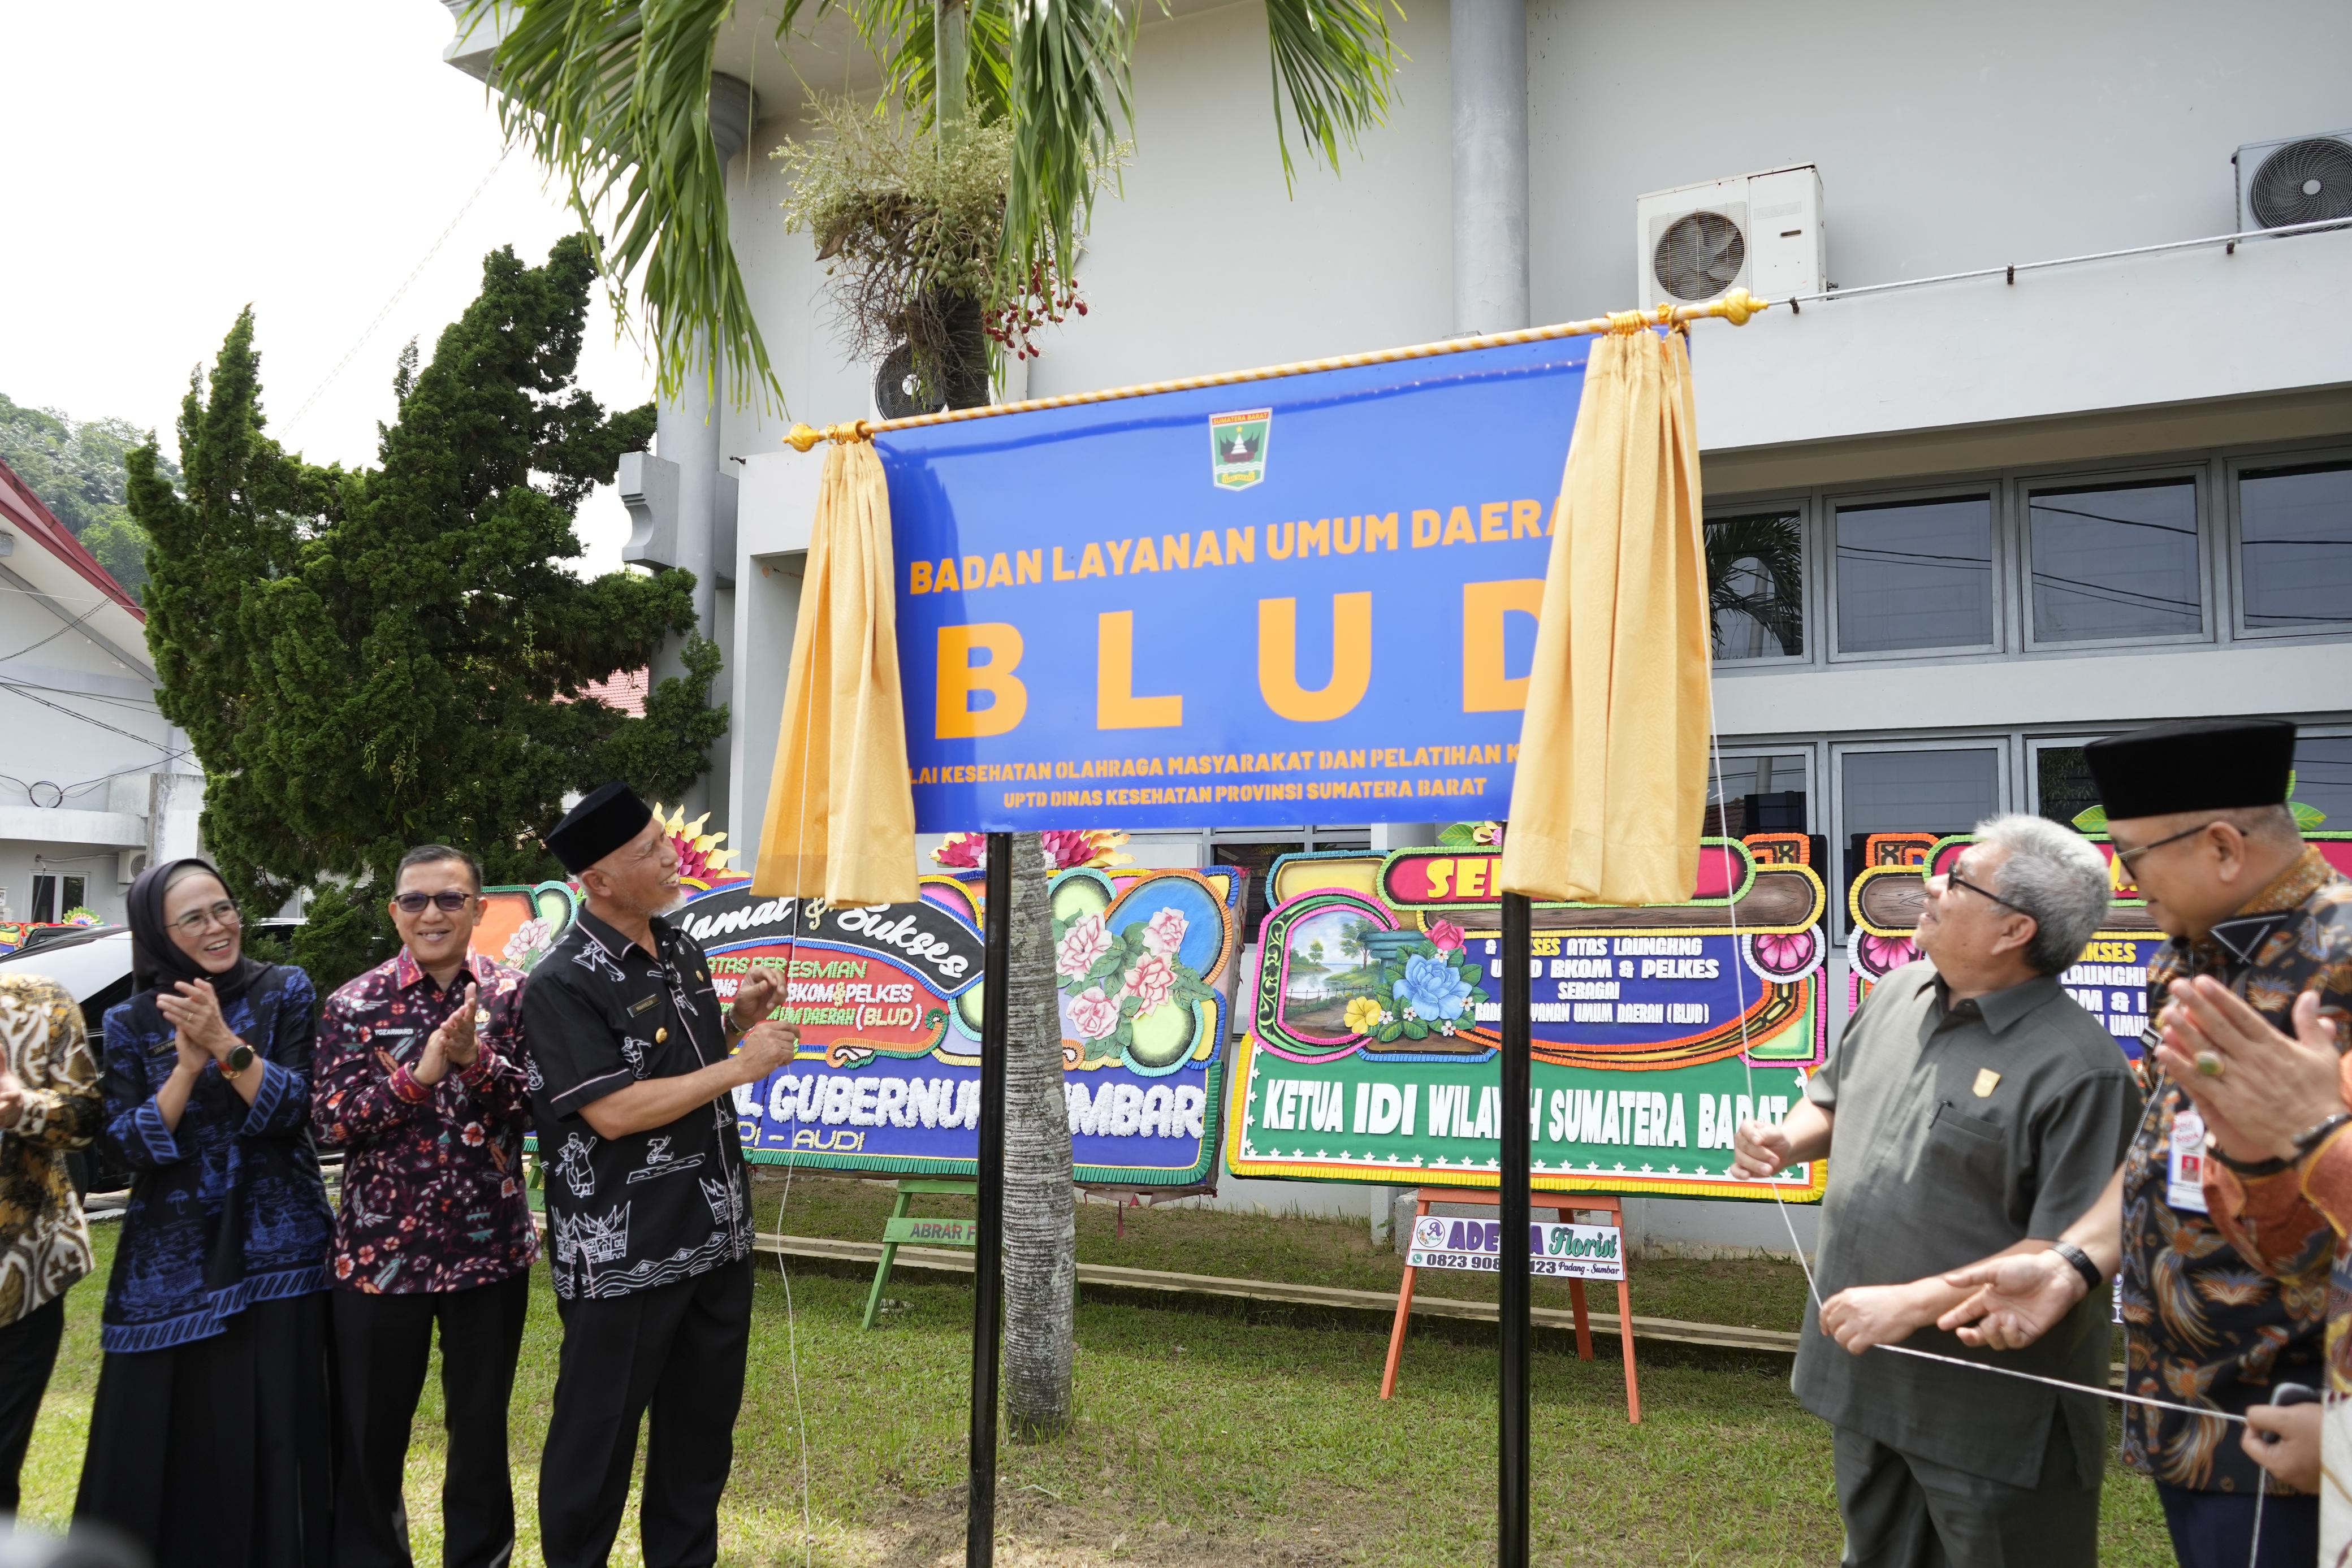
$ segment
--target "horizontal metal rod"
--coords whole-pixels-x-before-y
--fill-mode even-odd
[[[2008,264],[1931,277],[1792,296],[1786,302],[1795,304],[1838,301],[1874,294],[1988,277],[2010,277],[2018,273],[2044,270],[2098,261],[2242,243],[2258,239],[2286,237],[2335,229],[2352,228],[2352,219],[2336,218],[2271,229],[2256,230],[2023,263]]]

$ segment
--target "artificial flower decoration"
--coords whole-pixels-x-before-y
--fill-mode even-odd
[[[979,833],[950,833],[932,852],[932,858],[937,864],[951,869],[965,870],[981,868],[984,862],[985,835]]]
[[[1918,958],[1918,949],[1910,939],[1899,936],[1884,937],[1864,931],[1857,933],[1856,950],[1863,968],[1872,978],[1881,977]]]
[[[1056,970],[1065,977],[1086,977],[1110,950],[1111,941],[1104,916],[1098,913],[1089,913],[1075,920],[1064,933],[1056,946]]]
[[[1815,939],[1811,930],[1787,934],[1759,934],[1751,939],[1751,950],[1757,965],[1768,973],[1776,976],[1793,976],[1810,967],[1815,956]]]
[[[1054,830],[1043,831],[1041,838],[1051,873],[1083,868],[1106,868],[1132,863],[1132,857],[1116,852],[1129,841],[1126,833],[1109,830]],[[985,865],[985,833],[957,833],[949,835],[931,853],[935,863],[955,870],[977,870]]]
[[[1128,842],[1128,834],[1111,830],[1055,831],[1044,831],[1041,836],[1052,871],[1059,872],[1081,868],[1104,869],[1118,865],[1132,863],[1132,856],[1115,852]]]
[[[1427,933],[1430,944],[1441,953],[1450,953],[1464,947],[1465,935],[1462,927],[1441,917],[1432,923]]]
[[[706,833],[702,831],[710,813],[706,812],[689,824],[684,821],[682,809],[667,810],[658,801],[653,806],[654,816],[664,823],[679,857],[678,875],[707,883],[726,874],[726,867],[736,852],[719,847],[726,832]]]
[[[1345,1024],[1349,1033],[1360,1035],[1368,1034],[1378,1029],[1384,1017],[1383,1009],[1378,1001],[1369,997],[1359,996],[1349,998],[1345,1010]]]
[[[1117,1060],[1135,1050],[1149,1057],[1157,1033],[1151,1021],[1169,1008],[1186,1009],[1214,999],[1217,993],[1178,956],[1189,925],[1182,911],[1168,908],[1114,930],[1102,912],[1087,912],[1055,920],[1056,981],[1066,998],[1068,1022],[1086,1047],[1076,1058],[1065,1054],[1067,1066]],[[1146,1030],[1146,1040],[1137,1041],[1138,1025]]]
[[[1392,983],[1393,998],[1408,1006],[1407,1017],[1434,1023],[1451,1023],[1471,1005],[1471,983],[1445,957],[1435,954],[1408,956],[1402,975]],[[1451,1035],[1451,1027],[1443,1031]]]

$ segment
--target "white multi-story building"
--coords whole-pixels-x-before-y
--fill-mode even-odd
[[[0,463],[0,922],[53,921],[81,906],[113,923],[123,919],[123,894],[149,860],[195,853],[203,784],[184,736],[158,713],[154,699],[157,678],[146,646],[143,612],[11,470]]]
[[[1717,690],[1730,827],[1801,827],[1825,840],[1832,887],[1871,831],[1961,829],[2000,809],[2071,817],[2088,802],[2079,747],[2095,736],[2178,715],[2275,714],[2303,722],[2298,798],[2352,828],[2352,226],[2236,241],[2224,236],[2352,213],[2351,8],[2320,0],[2262,0],[2224,13],[2181,0],[2053,6],[2005,0],[1963,8],[1604,5],[1593,0],[1465,0],[1410,7],[1394,110],[1334,172],[1310,169],[1285,190],[1258,4],[1145,5],[1135,57],[1133,161],[1097,212],[1080,275],[1090,314],[1055,335],[1026,371],[1028,394],[1072,392],[1576,318],[1741,283],[1784,303],[1740,329],[1712,323],[1694,334],[1708,519],[1794,542],[1780,574],[1747,559],[1733,573],[1766,613],[1720,615]],[[740,848],[754,850],[778,723],[818,461],[779,445],[786,422],[724,400],[707,429],[700,406],[667,411],[660,444],[719,544],[712,623],[728,649],[735,727],[707,798]],[[793,418],[816,423],[871,414],[873,365],[850,361],[835,339],[811,239],[784,230],[771,149],[806,122],[802,82],[870,91],[876,73],[839,30],[792,44],[792,68],[746,6],[717,63],[754,95],[749,146],[734,159],[734,242]],[[1286,848],[1410,841],[1421,829],[1303,823],[1284,833],[1153,835],[1147,857],[1261,865]],[[490,38],[478,32],[450,57],[478,72]]]

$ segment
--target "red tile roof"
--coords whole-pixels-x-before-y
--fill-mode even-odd
[[[641,668],[635,671],[618,672],[604,680],[588,684],[580,694],[583,697],[595,699],[635,716],[643,716],[649,682],[647,670]]]
[[[145,617],[142,608],[56,517],[28,485],[4,462],[0,462],[0,522],[18,529],[142,622]]]

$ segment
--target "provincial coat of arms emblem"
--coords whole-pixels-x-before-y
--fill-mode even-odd
[[[1213,482],[1220,488],[1239,489],[1257,485],[1265,476],[1272,413],[1270,408],[1213,414],[1210,418]]]

